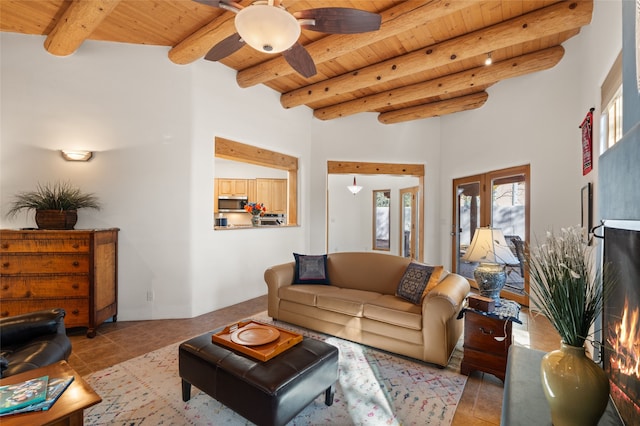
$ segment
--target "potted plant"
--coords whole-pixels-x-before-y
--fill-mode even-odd
[[[253,226],[259,226],[260,222],[259,217],[264,215],[267,210],[263,203],[251,202],[244,205],[244,209],[252,215],[251,222]]]
[[[99,202],[93,194],[82,192],[79,188],[72,186],[68,181],[42,184],[38,183],[36,190],[21,192],[16,195],[7,214],[8,217],[13,217],[23,210],[35,210],[35,217],[36,223],[40,229],[73,229],[77,221],[77,210],[83,208],[100,209]]]
[[[550,405],[553,426],[574,425],[596,425],[608,405],[609,382],[604,370],[586,355],[584,344],[597,317],[601,313],[604,303],[605,292],[610,291],[615,282],[603,282],[602,270],[596,266],[592,248],[583,243],[581,229],[566,228],[559,234],[548,232],[544,243],[535,248],[527,250],[526,257],[530,275],[530,289],[534,306],[546,316],[561,336],[561,349],[545,354],[541,366],[543,390]]]

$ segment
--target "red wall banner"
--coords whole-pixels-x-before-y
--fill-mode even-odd
[[[580,127],[582,131],[582,164],[583,176],[588,174],[592,170],[593,166],[592,157],[593,159],[593,114],[594,108],[591,108],[587,114]]]

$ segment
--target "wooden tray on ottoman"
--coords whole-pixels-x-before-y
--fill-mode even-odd
[[[261,323],[256,321],[251,320],[232,324],[226,327],[221,331],[212,335],[212,339],[213,343],[222,345],[238,351],[255,359],[262,361],[266,361],[274,357],[292,347],[303,340],[303,335],[273,325]],[[245,327],[253,325],[260,327],[268,327],[278,331],[279,335],[276,339],[266,344],[249,346],[237,343],[232,340],[233,333]]]

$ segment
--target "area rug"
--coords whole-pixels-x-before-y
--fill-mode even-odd
[[[339,348],[339,377],[333,405],[327,408],[322,394],[293,419],[288,425],[450,425],[468,377],[460,375],[461,347],[457,347],[448,368],[441,369],[428,364],[280,322],[274,322],[277,326],[297,331],[306,336],[324,341]],[[249,425],[253,424],[193,386],[191,401],[183,402],[181,398],[181,382],[178,372],[178,342],[87,376],[84,378],[103,399],[101,403],[85,411],[85,425],[92,425]],[[264,313],[252,318],[267,323],[274,323]]]

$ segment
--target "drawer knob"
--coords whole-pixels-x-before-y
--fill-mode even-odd
[[[8,311],[4,311],[1,313],[0,314],[1,317],[5,317],[9,316],[9,312]]]
[[[72,288],[75,289],[79,289],[79,285],[78,283],[74,283],[73,285],[72,283]]]
[[[77,261],[75,261],[71,264],[75,267],[77,267],[81,264]]]
[[[490,329],[488,330],[483,327],[481,327],[479,328],[482,334],[487,335],[493,335],[494,333],[494,331]]]
[[[75,243],[71,246],[75,249],[78,249],[80,247],[78,243]]]
[[[3,268],[8,268],[10,265],[10,263],[8,262],[4,262],[2,265]]]
[[[28,298],[31,297],[31,291],[26,291],[25,296],[26,297]]]
[[[3,290],[7,290],[9,289],[9,285],[5,284],[5,286],[4,284],[2,288]]]
[[[80,310],[76,309],[70,312],[74,315],[79,315],[79,311]]]
[[[7,243],[2,243],[1,247],[3,248],[1,249],[7,249],[9,248],[9,244]]]

